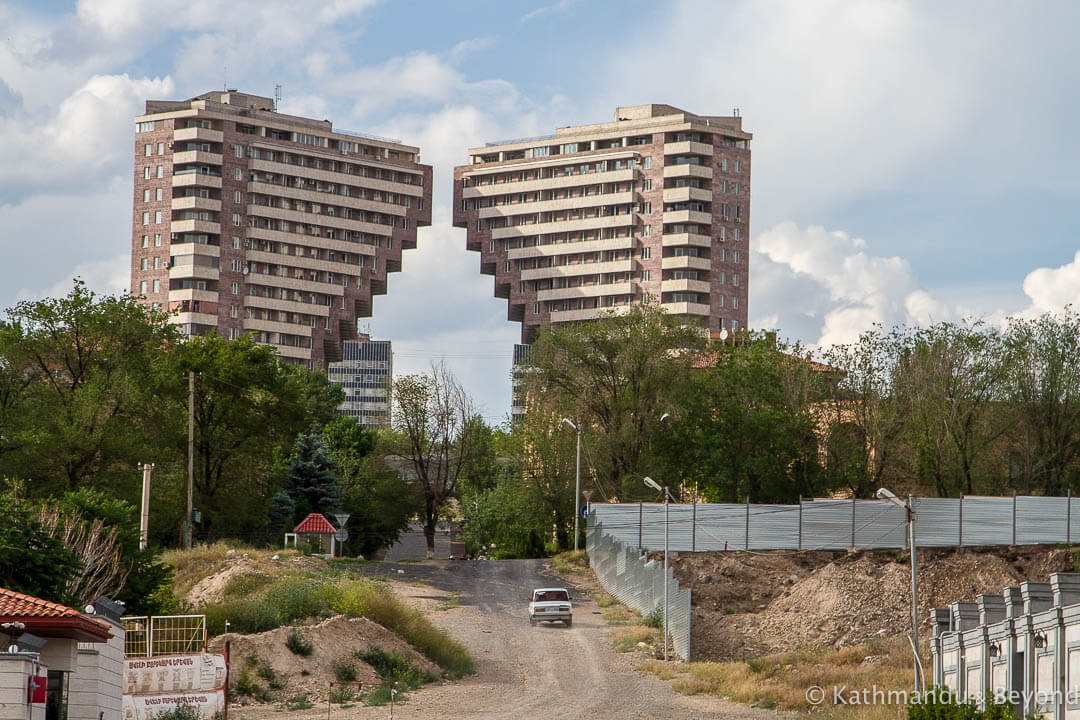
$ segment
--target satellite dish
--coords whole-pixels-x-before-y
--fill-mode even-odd
[[[85,614],[92,615],[96,614],[96,608],[91,604],[87,604],[84,609]]]
[[[727,329],[721,329],[719,336],[722,341],[726,341],[729,336]]]

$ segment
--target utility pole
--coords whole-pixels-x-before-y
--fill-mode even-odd
[[[139,465],[143,472],[142,499],[140,518],[140,550],[144,550],[148,544],[148,532],[150,508],[150,493],[152,472],[154,468],[154,464],[144,464]]]
[[[184,524],[184,549],[190,549],[192,544],[193,485],[194,473],[194,401],[195,375],[194,371],[189,371],[188,424],[188,472],[187,493],[186,514]]]

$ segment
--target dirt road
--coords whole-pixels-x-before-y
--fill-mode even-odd
[[[633,671],[633,657],[612,651],[610,629],[587,593],[575,592],[575,615],[572,629],[557,625],[530,627],[526,611],[529,593],[534,586],[565,586],[565,581],[546,573],[542,561],[457,561],[433,563],[365,566],[362,572],[391,576],[398,591],[412,603],[425,607],[434,621],[467,645],[477,661],[477,674],[458,682],[433,684],[410,694],[408,704],[394,708],[394,718],[487,718],[565,720],[584,718],[628,720],[642,718],[758,720],[777,717],[773,712],[752,709],[713,698],[685,697],[670,692],[665,681]],[[333,706],[331,720],[388,717],[388,708],[341,708]],[[289,713],[289,718],[327,718],[326,707]],[[272,713],[246,708],[232,712],[251,720]],[[454,603],[446,601],[456,594],[457,606],[438,610]]]

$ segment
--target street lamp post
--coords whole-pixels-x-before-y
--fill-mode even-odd
[[[668,624],[668,584],[669,520],[669,502],[670,494],[667,486],[662,487],[651,478],[646,476],[644,482],[646,486],[664,493],[665,516],[664,521],[664,551],[663,574],[663,584],[664,606],[663,611],[664,661],[668,661],[669,651]]]
[[[580,493],[581,446],[581,427],[577,425],[567,418],[563,418],[562,423],[566,426],[576,431],[577,438],[576,453],[575,488],[574,532],[574,550],[577,551],[579,546]]]
[[[912,620],[913,624],[912,637],[912,643],[915,662],[915,677],[916,691],[921,692],[923,688],[923,683],[921,661],[919,656],[918,617],[917,555],[916,548],[915,523],[915,513],[913,507],[913,498],[911,494],[908,495],[906,501],[902,500],[889,490],[885,488],[879,488],[876,493],[876,497],[905,509],[909,544],[911,556]]]

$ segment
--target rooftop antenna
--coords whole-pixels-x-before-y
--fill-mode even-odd
[[[280,104],[282,93],[282,86],[276,83],[274,91],[274,111],[277,112]]]
[[[736,108],[733,108],[733,116],[735,117],[739,117],[740,113],[740,111],[738,107],[734,107]]]
[[[227,92],[227,65],[223,65],[223,92]]]

